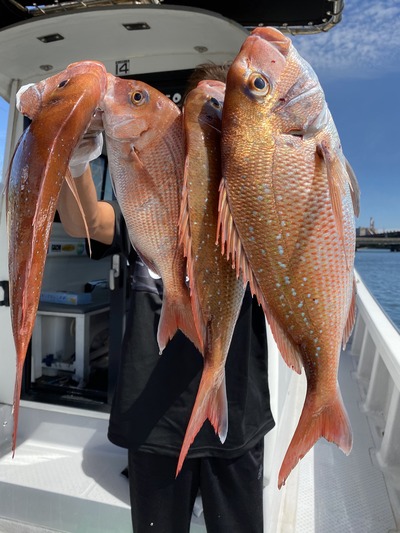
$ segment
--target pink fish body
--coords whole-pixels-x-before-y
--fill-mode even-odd
[[[7,184],[7,218],[9,246],[9,272],[12,327],[17,355],[17,370],[14,397],[14,426],[12,447],[15,452],[22,373],[28,345],[30,341],[38,306],[51,227],[54,217],[59,193],[67,171],[72,152],[87,128],[104,93],[106,85],[106,70],[100,62],[83,61],[69,65],[64,71],[29,87],[18,95],[17,108],[32,121],[21,137],[16,148],[9,168]]]
[[[163,279],[163,301],[157,337],[161,353],[179,327],[200,350],[201,348],[191,309],[189,289],[186,283],[186,261],[183,254],[183,247],[179,242],[178,223],[183,180],[184,158],[184,144],[181,111],[169,98],[154,88],[140,81],[120,79],[108,73],[108,90],[102,108],[107,150],[113,187],[126,222],[131,243],[148,267]]]
[[[204,366],[198,392],[182,446],[177,469],[178,474],[188,450],[195,437],[206,419],[210,420],[221,441],[224,442],[228,431],[228,411],[225,381],[225,362],[245,290],[243,283],[221,253],[221,249],[216,243],[218,211],[219,186],[221,175],[220,141],[221,133],[221,118],[225,87],[224,83],[217,81],[203,81],[187,95],[183,109],[183,113],[186,143],[186,160],[180,224],[181,237],[188,260],[188,272],[193,311],[197,328],[203,344]]]
[[[300,420],[281,467],[278,483],[280,488],[296,464],[321,436],[335,443],[347,454],[352,448],[352,433],[337,381],[337,373],[341,348],[346,342],[354,325],[355,297],[353,266],[355,249],[355,228],[354,215],[358,213],[358,189],[355,177],[342,152],[339,137],[315,73],[298,53],[288,37],[274,28],[256,28],[245,41],[228,74],[222,123],[223,127],[222,147],[223,177],[221,184],[220,207],[221,240],[238,273],[250,286],[263,308],[280,351],[287,364],[299,372],[304,367],[307,380],[307,393]]]

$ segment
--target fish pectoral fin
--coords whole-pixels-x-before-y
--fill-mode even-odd
[[[87,238],[88,242],[89,252],[89,256],[91,256],[91,240],[89,229],[87,223],[85,215],[74,180],[68,168],[67,170],[65,179],[77,203],[80,212],[82,216],[82,218],[85,228]]]
[[[198,292],[196,283],[194,281],[196,277],[194,269],[195,265],[192,248],[192,237],[190,223],[189,200],[189,193],[187,185],[188,175],[188,158],[186,158],[185,163],[184,177],[181,198],[180,214],[178,223],[179,239],[179,245],[182,246],[183,253],[186,258],[186,269],[189,282],[192,309],[194,321],[200,338],[205,340],[207,333],[207,326],[203,318],[200,296]]]
[[[350,164],[347,159],[345,161],[347,173],[348,173],[350,184],[350,190],[353,206],[354,213],[357,218],[360,213],[360,191],[358,181],[354,172]]]
[[[183,248],[184,254],[188,259],[188,261],[192,261],[191,255],[192,241],[190,229],[189,202],[189,196],[187,184],[188,176],[188,159],[186,158],[185,162],[184,177],[182,190],[181,197],[180,214],[178,223],[179,233],[179,241]]]
[[[343,200],[349,187],[351,192],[351,181],[346,167],[346,163],[341,161],[340,157],[326,141],[322,141],[317,147],[317,153],[323,160],[326,166],[329,192],[333,212],[339,237],[342,243],[344,255],[346,259],[347,268],[350,269],[350,263],[347,259],[344,230],[343,207]]]
[[[195,402],[185,435],[178,461],[176,476],[178,475],[182,467],[188,451],[196,436],[207,419],[209,419],[216,433],[219,437],[221,442],[224,443],[227,435],[228,427],[228,409],[225,378],[224,376],[219,386],[215,386],[215,371],[207,368],[206,362],[205,365],[199,387]]]
[[[318,401],[318,396],[316,392],[311,393],[307,392],[306,398],[298,424],[283,461],[280,470],[278,477],[278,488],[280,489],[285,483],[289,475],[296,465],[307,453],[322,436],[328,441],[335,443],[347,456],[350,452],[352,447],[352,432],[350,422],[342,400],[338,386],[332,402],[328,405],[322,407]]]
[[[353,276],[353,287],[349,310],[343,334],[342,342],[342,346],[343,350],[344,350],[352,332],[355,324],[356,316],[356,298],[357,290],[355,278]]]

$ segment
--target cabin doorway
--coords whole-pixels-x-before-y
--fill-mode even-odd
[[[53,224],[36,321],[25,366],[22,398],[40,402],[60,404],[104,411],[109,411],[117,374],[127,303],[129,299],[128,266],[122,256],[117,255],[98,260],[91,259],[84,239],[71,238],[64,231],[57,213]],[[108,169],[107,158],[104,154],[90,164],[99,200],[114,200]]]

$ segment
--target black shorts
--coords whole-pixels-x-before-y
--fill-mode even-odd
[[[134,533],[189,533],[193,507],[197,494],[201,494],[207,533],[263,533],[263,462],[264,438],[256,445],[239,457],[227,459],[213,457],[186,459],[177,478],[175,478],[177,458],[156,454],[129,450],[129,475],[132,521]]]

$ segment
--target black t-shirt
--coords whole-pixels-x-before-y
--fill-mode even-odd
[[[162,299],[162,284],[160,279],[156,279],[130,247],[125,225],[117,203],[112,203],[116,214],[116,228],[114,240],[109,248],[92,240],[92,258],[99,258],[118,252],[123,253],[131,263],[132,273],[132,289],[122,349],[118,381],[111,408],[108,436],[110,441],[119,446],[173,456],[179,455],[186,429],[197,392],[203,365],[202,355],[187,338],[179,331],[173,336],[160,356],[156,337]],[[260,306],[247,289],[233,336],[225,365],[228,406],[228,435],[223,445],[207,419],[190,447],[187,457],[216,456],[229,458],[237,456],[256,444],[274,425],[269,398],[267,344],[265,318]]]

